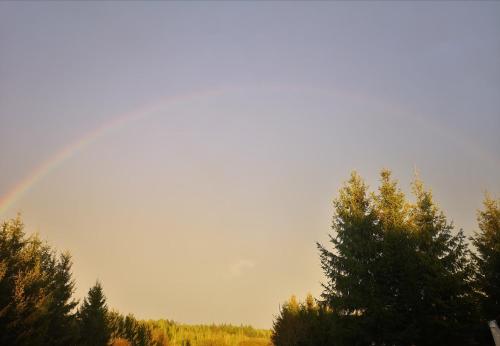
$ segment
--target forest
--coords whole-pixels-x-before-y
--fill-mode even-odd
[[[490,345],[494,344],[487,323],[500,316],[500,201],[486,194],[482,208],[477,213],[477,228],[469,238],[448,219],[434,200],[432,194],[417,176],[412,183],[413,201],[408,200],[389,170],[381,170],[379,188],[373,192],[355,171],[341,188],[333,202],[333,222],[328,244],[316,244],[324,274],[323,292],[319,297],[307,296],[303,302],[293,296],[280,307],[271,330],[262,330],[247,326],[217,325],[186,325],[168,320],[138,320],[132,314],[124,315],[108,306],[102,283],[96,282],[81,303],[74,298],[75,282],[72,272],[72,260],[69,252],[59,253],[36,235],[26,235],[21,216],[3,222],[0,231],[0,345],[270,345]]]

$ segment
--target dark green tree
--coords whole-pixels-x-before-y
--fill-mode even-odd
[[[334,200],[333,235],[330,235],[330,241],[333,245],[334,251],[330,250],[318,243],[322,266],[327,279],[322,296],[323,303],[329,306],[342,324],[342,328],[334,328],[343,334],[338,337],[338,344],[354,345],[359,344],[369,344],[374,341],[373,337],[377,334],[379,314],[381,307],[380,297],[375,294],[377,290],[377,272],[382,252],[382,233],[378,223],[372,200],[369,198],[367,186],[359,175],[353,171],[348,182],[340,189],[338,198]]]
[[[79,310],[78,315],[80,339],[80,343],[83,345],[95,346],[106,345],[110,339],[111,334],[107,319],[108,311],[105,298],[101,284],[98,282],[89,290],[88,294]]]
[[[53,284],[57,270],[57,262],[54,253],[50,247],[44,243],[35,235],[27,238],[23,230],[24,226],[19,216],[3,224],[0,231],[0,344],[15,345],[42,345],[50,343],[49,333],[51,320],[58,318],[58,311],[50,308],[54,302],[55,294]]]
[[[412,186],[417,201],[411,211],[411,221],[416,240],[416,251],[419,269],[417,278],[420,284],[416,294],[417,302],[415,306],[417,319],[416,324],[419,330],[419,336],[416,341],[417,345],[454,344],[470,345],[475,343],[472,338],[477,318],[477,310],[474,304],[474,298],[472,282],[473,270],[470,260],[470,253],[467,247],[463,231],[453,232],[454,228],[453,224],[448,222],[445,215],[437,206],[433,200],[431,192],[425,190],[421,181],[417,178]]]
[[[376,287],[373,292],[381,302],[376,313],[378,317],[376,333],[373,337],[374,341],[381,344],[398,345],[412,344],[419,329],[416,325],[415,308],[419,303],[415,293],[418,289],[418,263],[415,252],[415,238],[409,226],[409,214],[410,206],[405,196],[398,186],[397,181],[392,178],[390,170],[382,170],[378,193],[372,195],[378,225],[381,230],[383,238],[381,246],[381,257],[377,263],[376,276]]]
[[[292,296],[280,309],[280,313],[274,321],[273,326],[273,333],[272,338],[273,344],[277,346],[286,345],[294,346],[299,344],[302,325],[299,324],[303,321],[299,321],[299,305],[295,296]]]
[[[48,321],[48,328],[46,336],[46,340],[47,344],[56,345],[63,345],[74,344],[76,339],[76,323],[74,310],[78,303],[72,297],[75,285],[72,276],[71,270],[72,264],[70,252],[65,252],[60,255],[58,260],[54,266],[52,276],[52,281],[50,286],[51,290],[48,307],[50,317]]]
[[[14,300],[14,293],[16,286],[16,277],[18,277],[20,272],[24,270],[25,265],[22,260],[23,254],[23,250],[28,242],[23,231],[24,226],[19,216],[17,218],[3,223],[1,227],[0,236],[0,344],[11,345],[15,345],[19,344],[19,337],[21,332],[19,324],[22,321],[16,321],[16,312],[15,308],[17,304]]]
[[[476,284],[480,295],[481,313],[483,322],[489,321],[495,319],[500,321],[500,200],[494,200],[487,195],[483,203],[484,208],[478,212],[478,221],[479,231],[475,233],[472,241],[477,251],[474,255],[475,262],[477,267],[476,274]]]

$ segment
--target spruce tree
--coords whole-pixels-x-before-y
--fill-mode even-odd
[[[300,339],[301,327],[299,317],[299,305],[295,296],[293,296],[280,308],[280,312],[273,324],[273,333],[272,338],[273,344],[277,346],[286,345],[295,346],[299,344]]]
[[[370,344],[377,333],[379,315],[382,303],[378,296],[374,294],[377,288],[377,270],[381,256],[382,234],[378,224],[372,202],[368,195],[368,187],[357,173],[353,172],[348,182],[340,189],[338,198],[334,200],[334,215],[332,228],[335,234],[330,236],[330,241],[333,245],[333,252],[318,243],[322,267],[327,279],[322,296],[323,303],[332,309],[334,314],[338,316],[342,326],[337,329],[343,333],[339,338],[339,344]]]
[[[411,211],[411,224],[416,240],[416,251],[419,269],[417,276],[419,286],[415,293],[417,299],[416,312],[416,323],[419,333],[415,344],[420,345],[474,344],[472,337],[474,325],[474,321],[477,317],[477,311],[473,303],[474,299],[471,279],[473,271],[470,261],[470,255],[462,229],[455,233],[453,224],[448,222],[446,217],[434,202],[431,192],[424,189],[422,182],[417,178],[413,184],[413,191],[416,198],[416,202]]]
[[[477,288],[480,294],[481,314],[484,323],[493,319],[500,320],[500,200],[495,200],[486,195],[483,203],[484,209],[478,212],[478,221],[479,231],[475,233],[472,241],[477,251],[474,257],[477,266],[476,277]]]
[[[418,281],[417,277],[418,267],[415,254],[415,239],[409,228],[409,212],[410,206],[404,194],[398,186],[397,181],[393,179],[389,170],[383,170],[380,175],[380,185],[378,189],[378,193],[373,195],[374,207],[377,217],[377,223],[381,230],[383,238],[381,249],[381,257],[376,272],[377,286],[373,293],[380,298],[381,308],[378,312],[378,327],[376,333],[373,337],[373,341],[381,344],[400,345],[411,345],[415,339],[418,329],[415,316],[415,307],[418,303],[415,298],[415,292],[417,292]]]
[[[50,282],[54,264],[54,255],[49,246],[41,242],[37,236],[25,237],[24,226],[19,216],[3,224],[0,233],[0,266],[1,270],[0,287],[0,344],[13,345],[44,345],[50,314],[48,308],[50,301]]]
[[[110,338],[110,331],[107,318],[108,312],[106,301],[101,284],[98,281],[89,291],[87,296],[84,300],[82,305],[78,313],[80,340],[81,345],[106,346]]]
[[[46,339],[47,343],[53,345],[66,345],[75,343],[76,333],[76,321],[73,311],[78,304],[72,297],[74,290],[74,282],[72,278],[71,267],[72,265],[70,252],[65,252],[60,255],[58,260],[54,267],[51,288],[49,307],[50,316]]]
[[[0,230],[0,344],[11,345],[16,345],[16,342],[19,330],[15,321],[15,304],[13,301],[13,295],[15,286],[15,278],[20,271],[24,269],[21,260],[23,250],[27,243],[23,229],[24,227],[19,216],[17,218],[3,223]]]

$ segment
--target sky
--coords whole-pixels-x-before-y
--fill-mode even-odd
[[[352,170],[357,170],[375,190],[381,168],[391,168],[407,193],[415,168],[451,221],[469,236],[477,229],[475,218],[485,192],[500,197],[500,2],[478,2],[0,2],[0,220],[5,220],[21,212],[28,233],[37,232],[54,247],[72,252],[77,297],[83,297],[97,278],[102,282],[110,307],[144,318],[166,318],[187,323],[239,323],[268,328],[281,303],[291,295],[320,294],[323,277],[315,242],[327,243],[332,217],[332,200]]]

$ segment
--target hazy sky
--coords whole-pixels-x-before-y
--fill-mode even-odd
[[[73,254],[78,297],[82,297],[98,277],[102,281],[110,306],[142,318],[169,318],[188,323],[232,322],[269,328],[281,302],[293,294],[320,293],[323,278],[314,241],[326,242],[332,214],[331,202],[342,182],[354,168],[375,188],[380,168],[391,168],[407,192],[415,165],[449,217],[469,234],[475,229],[475,210],[480,207],[484,190],[500,196],[500,8],[499,2],[289,2],[84,2],[0,2],[0,197],[67,147],[103,127],[101,134],[58,162],[0,215],[3,220],[21,211],[29,232],[37,231],[52,244]],[[161,106],[138,117],[133,114],[159,102]],[[114,119],[126,119],[112,126]]]

